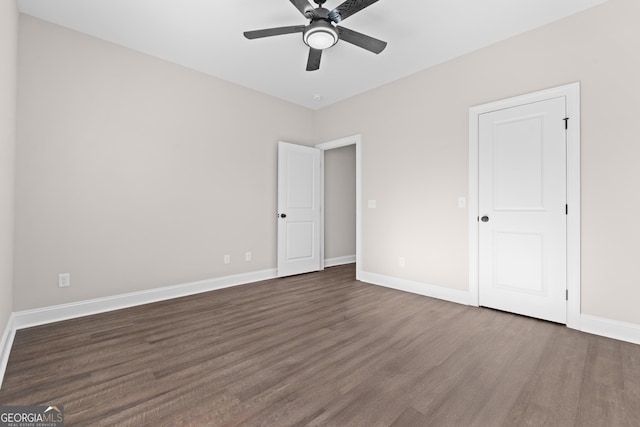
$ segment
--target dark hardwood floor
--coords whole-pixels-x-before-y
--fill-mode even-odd
[[[353,265],[330,268],[323,272],[278,279],[22,330],[17,332],[0,397],[0,405],[64,405],[66,425],[193,426],[304,426],[640,426],[640,346],[578,332],[559,325],[491,310],[464,306],[356,282]]]

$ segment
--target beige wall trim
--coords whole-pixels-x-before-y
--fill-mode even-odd
[[[171,299],[255,282],[275,278],[276,274],[275,268],[261,271],[228,276],[206,280],[164,287],[148,290],[77,302],[17,312],[13,313],[13,323],[16,330],[39,325],[75,318]]]

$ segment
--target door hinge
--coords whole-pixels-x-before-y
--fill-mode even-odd
[[[567,117],[563,119],[565,123],[565,129],[568,129],[568,124],[569,118]]]
[[[566,298],[567,302],[568,300],[568,295],[569,297],[568,293],[568,289],[567,289],[565,294]]]
[[[568,215],[568,204],[566,204],[565,207],[565,214]]]

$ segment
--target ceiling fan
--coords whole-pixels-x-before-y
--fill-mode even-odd
[[[306,70],[314,71],[319,69],[323,49],[331,48],[338,40],[342,40],[377,54],[384,50],[388,43],[340,26],[336,25],[352,15],[378,1],[379,0],[347,0],[331,11],[322,7],[326,0],[312,0],[319,6],[315,8],[306,0],[290,0],[293,5],[311,22],[307,25],[290,26],[243,32],[246,39],[253,39],[293,33],[302,33],[304,43],[310,48]]]

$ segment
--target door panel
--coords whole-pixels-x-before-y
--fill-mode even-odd
[[[312,258],[314,255],[314,240],[313,236],[315,235],[314,225],[312,221],[300,222],[286,221],[287,235],[287,260],[291,261]]]
[[[496,276],[494,286],[501,289],[544,294],[543,269],[543,235],[539,233],[528,233],[506,232],[495,232],[494,239],[494,260]]]
[[[315,271],[320,270],[320,149],[280,142],[278,148],[278,260],[277,273],[279,277]]]
[[[534,210],[543,209],[543,132],[541,116],[532,117],[523,117],[494,124],[493,147],[493,205],[494,210]]]
[[[316,196],[314,174],[314,163],[316,160],[314,152],[303,151],[298,148],[287,147],[286,152],[286,157],[285,164],[287,169],[286,173],[287,183],[287,196],[286,200],[287,208],[304,209],[314,209],[314,196]]]
[[[482,114],[479,123],[479,213],[482,218],[479,227],[479,299],[481,305],[566,324],[566,213],[566,136],[563,119],[566,115],[565,98],[562,97]]]

